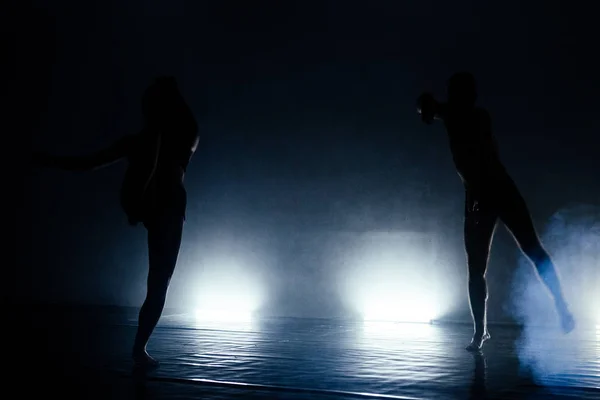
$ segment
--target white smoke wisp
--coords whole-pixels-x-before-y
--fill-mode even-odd
[[[577,329],[567,336],[560,332],[559,322],[553,302],[546,289],[538,277],[530,261],[522,254],[513,282],[512,295],[508,307],[515,318],[523,327],[522,335],[516,345],[522,367],[530,372],[538,384],[549,386],[568,378],[570,372],[577,368],[578,362],[584,351],[581,344],[589,339],[598,340],[594,333],[596,325],[600,324],[600,206],[578,205],[562,209],[553,215],[541,235],[542,242],[552,259],[558,270],[564,294],[577,322]]]

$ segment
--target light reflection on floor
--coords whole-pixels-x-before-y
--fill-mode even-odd
[[[251,311],[239,311],[235,312],[227,309],[197,309],[194,313],[194,320],[193,327],[200,329],[205,329],[233,331],[249,331],[254,328],[255,322]]]
[[[594,331],[580,332],[571,339],[550,334],[533,346],[523,347],[519,331],[503,327],[491,327],[493,338],[482,355],[474,356],[463,349],[470,339],[472,328],[468,325],[454,325],[368,321],[362,322],[319,320],[272,319],[265,321],[242,324],[237,331],[230,323],[215,330],[158,329],[150,348],[163,360],[163,367],[155,373],[159,377],[176,377],[182,379],[204,379],[291,388],[400,396],[462,398],[469,397],[474,390],[488,394],[537,389],[552,392],[548,387],[600,389],[600,369],[598,340]],[[550,360],[556,365],[544,371],[534,364]],[[559,351],[565,344],[569,342],[569,351]]]
[[[571,337],[558,337],[541,332],[543,339],[525,349],[521,345],[522,334],[516,329],[491,327],[493,337],[482,355],[473,355],[463,350],[473,332],[470,325],[419,324],[322,320],[279,319],[214,322],[198,322],[195,315],[170,314],[164,317],[148,348],[163,364],[147,378],[164,391],[168,383],[218,386],[213,390],[222,394],[221,399],[237,390],[259,398],[355,398],[357,393],[413,398],[515,398],[552,399],[553,394],[561,393],[583,399],[600,398],[600,330],[581,331]],[[65,357],[65,349],[77,348],[77,361],[70,361],[74,370],[80,369],[77,363],[83,360],[92,368],[102,368],[131,377],[130,347],[135,333],[135,315],[131,315],[119,324],[84,324],[71,321],[64,324],[62,332],[56,325],[47,334],[49,345],[56,346],[55,354]],[[541,375],[535,364],[525,365],[522,360],[524,353],[531,360],[551,360],[554,364],[550,370]],[[567,342],[573,351],[560,351]],[[171,398],[175,398],[181,389],[174,388]],[[232,384],[250,384],[252,389]]]
[[[387,321],[365,321],[362,325],[362,332],[365,338],[370,339],[377,339],[392,340],[396,341],[404,339],[416,340],[429,339],[434,339],[436,334],[439,334],[439,329],[434,325],[426,323],[402,323]]]

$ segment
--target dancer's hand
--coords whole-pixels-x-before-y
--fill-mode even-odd
[[[437,108],[437,103],[433,96],[429,93],[423,93],[417,100],[417,110],[421,117],[422,121],[427,124],[431,124],[434,120]]]

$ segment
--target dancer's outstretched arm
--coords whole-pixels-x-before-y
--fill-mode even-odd
[[[120,139],[107,148],[91,154],[83,156],[56,156],[44,153],[33,153],[33,162],[41,166],[61,169],[73,171],[86,171],[95,170],[112,164],[124,158],[130,153],[131,149],[135,146],[138,139],[138,135],[129,135]]]
[[[424,123],[431,124],[435,120],[443,120],[443,117],[445,106],[444,104],[437,102],[431,93],[423,93],[417,100],[417,111],[421,116]]]

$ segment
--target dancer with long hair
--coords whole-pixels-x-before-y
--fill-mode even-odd
[[[147,343],[162,313],[169,285],[178,257],[186,211],[187,196],[184,184],[184,176],[188,165],[197,147],[199,139],[197,123],[192,112],[183,98],[173,77],[159,77],[145,92],[142,99],[142,108],[144,123],[142,130],[137,134],[124,137],[105,149],[87,156],[55,156],[38,153],[34,154],[34,161],[39,165],[75,171],[86,171],[106,166],[124,158],[129,162],[121,190],[121,204],[131,225],[143,224],[147,230],[149,257],[149,267],[146,298],[140,310],[138,328],[133,348],[132,356],[137,366],[154,367],[159,363],[145,351]]]

